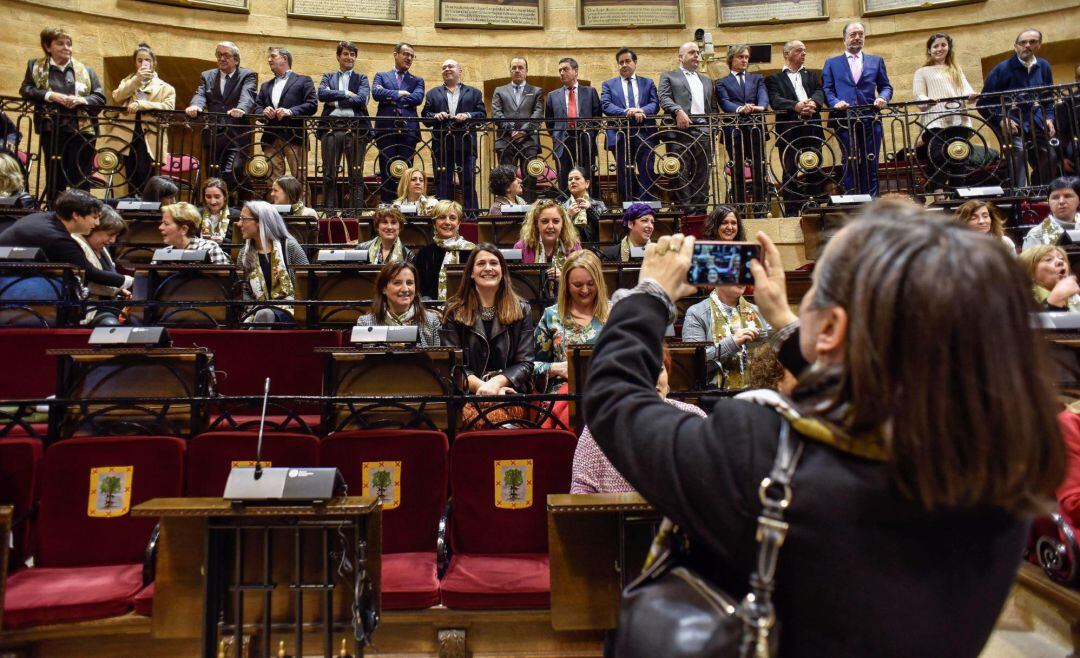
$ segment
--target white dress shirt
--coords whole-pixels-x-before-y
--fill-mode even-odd
[[[235,70],[232,74],[219,74],[219,90],[222,96],[224,97],[228,81],[231,76],[236,74]]]
[[[785,66],[783,71],[793,85],[798,101],[806,101],[809,97],[803,86],[801,73],[806,67],[802,67],[797,71],[793,71]]]
[[[638,82],[635,74],[627,78],[620,78],[620,82],[624,94],[626,93],[627,81],[630,81],[630,96],[626,99],[627,105],[627,109],[640,107],[639,101],[640,95],[638,87]]]
[[[452,116],[456,115],[459,102],[461,86],[457,85],[452,91],[449,87],[445,87],[445,91],[447,99],[448,109],[448,113]]]
[[[271,89],[271,99],[273,107],[279,107],[281,96],[288,80],[291,71],[288,71],[274,79],[274,81]]]
[[[348,117],[356,116],[353,109],[348,107],[344,107],[341,102],[337,102],[329,116]],[[345,92],[349,91],[349,86],[351,79],[352,71],[342,71],[339,73],[338,90]]]
[[[680,69],[684,74],[691,93],[691,103],[690,114],[699,115],[705,113],[704,87],[699,76],[696,72],[680,67]]]

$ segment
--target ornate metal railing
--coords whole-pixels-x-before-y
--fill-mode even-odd
[[[265,196],[275,175],[288,171],[304,183],[309,206],[355,211],[395,197],[399,177],[413,165],[426,171],[431,195],[458,198],[470,209],[490,206],[489,173],[500,162],[518,165],[527,195],[566,196],[566,172],[575,165],[592,172],[592,195],[612,207],[628,200],[655,199],[677,208],[693,210],[726,202],[754,215],[782,212],[791,215],[833,193],[947,194],[957,187],[1000,185],[1011,194],[1034,194],[1059,172],[1080,172],[1080,85],[1070,84],[931,103],[897,102],[879,110],[869,106],[827,111],[808,120],[793,120],[773,112],[751,115],[721,114],[695,117],[687,130],[678,129],[670,116],[649,117],[643,125],[621,118],[541,119],[533,123],[492,118],[447,123],[424,119],[306,117],[289,126],[270,123],[261,116],[200,115],[193,119],[180,112],[129,113],[123,108],[103,107],[76,119],[53,105],[36,106],[20,99],[1,97],[0,105],[18,139],[10,140],[27,170],[27,190],[45,204],[66,186],[82,187],[108,197],[133,196],[151,174],[167,175],[180,183],[182,198],[194,199],[206,178],[221,177],[230,185],[235,201]],[[325,146],[336,133],[335,162],[327,160]],[[525,127],[526,140],[509,138],[513,129]],[[1043,121],[1055,114],[1053,135]]]

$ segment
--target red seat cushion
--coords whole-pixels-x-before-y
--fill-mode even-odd
[[[436,553],[391,553],[382,555],[381,592],[383,609],[423,609],[439,604],[439,584],[437,576]]]
[[[497,608],[545,608],[550,606],[550,585],[549,558],[547,554],[517,554],[513,555],[457,555],[453,557],[441,584],[443,604],[451,608],[474,609]]]
[[[154,583],[151,583],[136,594],[133,599],[134,613],[145,616],[151,616],[152,614],[154,591]]]
[[[127,613],[132,607],[132,598],[142,587],[142,564],[126,564],[72,568],[32,568],[19,571],[8,578],[4,606],[3,625],[5,629],[15,629],[48,624],[54,624],[104,618]]]

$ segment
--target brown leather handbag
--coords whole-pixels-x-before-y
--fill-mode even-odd
[[[740,599],[727,594],[694,571],[689,565],[685,539],[675,541],[623,591],[619,619],[611,655],[621,658],[697,658],[714,657],[765,658],[776,655],[778,632],[776,614],[771,600],[778,554],[789,527],[782,517],[792,498],[790,483],[803,449],[802,441],[790,437],[790,424],[782,419],[776,459],[769,474],[759,485],[759,496],[763,505],[757,524],[758,557],[756,570],[750,577],[750,591]]]

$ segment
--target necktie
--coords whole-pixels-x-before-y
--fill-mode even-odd
[[[398,88],[401,89],[403,84],[403,73],[399,70],[400,71],[396,71],[396,79]]]
[[[520,104],[522,99],[523,85],[515,84],[514,87],[515,96],[515,100]]]
[[[742,95],[742,100],[746,101],[746,92],[744,78],[744,74],[741,72],[736,75],[738,81],[741,97]]]
[[[220,90],[223,96],[224,94],[231,74],[222,76],[221,81],[221,85]]]
[[[629,107],[637,107],[636,99],[634,98],[633,91],[633,78],[626,79],[626,100]]]
[[[854,82],[858,83],[860,79],[862,69],[861,58],[856,55],[851,55],[851,72]]]
[[[568,97],[567,116],[570,118],[575,118],[578,116],[576,96],[576,87],[571,87],[569,90]],[[568,125],[571,127],[576,127],[576,122],[571,120]]]

